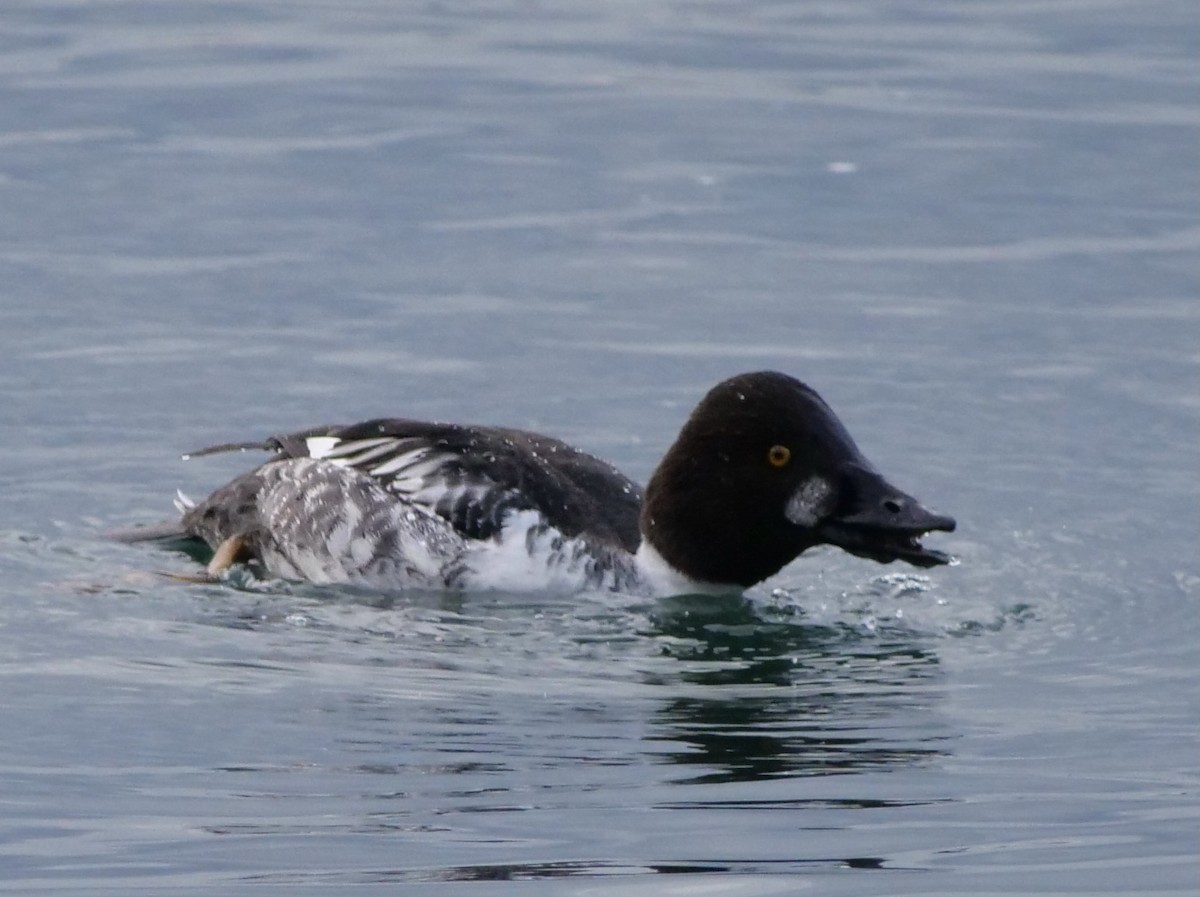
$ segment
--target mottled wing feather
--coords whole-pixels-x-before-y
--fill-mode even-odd
[[[463,538],[430,512],[393,499],[379,484],[353,470],[307,458],[272,460],[215,491],[209,498],[184,513],[183,526],[212,545],[222,545],[232,536],[272,575],[319,583],[342,582],[377,582],[415,587],[439,587],[445,583],[447,573],[462,556],[465,546]]]
[[[495,537],[510,511],[535,510],[566,537],[582,536],[633,551],[639,543],[638,520],[642,490],[610,465],[561,441],[519,430],[432,423],[400,419],[380,419],[343,427],[323,427],[270,439],[263,446],[283,457],[315,457],[366,473],[390,491],[441,516],[463,535],[477,540]]]

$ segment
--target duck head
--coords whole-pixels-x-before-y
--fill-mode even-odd
[[[863,456],[836,415],[814,390],[788,375],[773,371],[739,375],[714,386],[693,412],[647,485],[640,518],[641,535],[669,566],[694,582],[748,587],[772,575],[805,550],[820,544],[833,544],[853,554],[883,563],[900,560],[921,568],[948,563],[950,556],[922,545],[920,538],[930,531],[954,531],[955,519],[930,510],[910,495],[890,484]]]

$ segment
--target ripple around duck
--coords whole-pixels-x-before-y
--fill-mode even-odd
[[[4,5],[0,343],[5,443],[0,481],[0,892],[250,897],[304,885],[323,894],[720,895],[1196,894],[1199,571],[1196,561],[1196,218],[1194,0],[931,3],[487,4],[23,1]],[[189,557],[99,541],[103,529],[161,516],[176,485],[199,495],[250,463],[238,455],[181,465],[175,453],[205,443],[381,414],[518,424],[570,438],[644,479],[702,389],[726,375],[757,366],[783,369],[817,385],[881,469],[959,518],[960,530],[936,537],[962,564],[919,573],[816,550],[743,599],[641,601],[620,596],[383,594],[252,581],[181,582],[200,569]]]

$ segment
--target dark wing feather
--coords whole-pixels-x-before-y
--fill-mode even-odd
[[[635,551],[640,541],[638,523],[642,489],[608,463],[558,440],[521,430],[433,423],[401,419],[378,419],[348,426],[323,427],[272,438],[263,443],[234,443],[199,452],[260,448],[274,451],[280,457],[316,457],[369,474],[393,493],[433,510],[467,538],[486,539],[497,534],[508,511],[535,510],[567,537],[580,536]]]

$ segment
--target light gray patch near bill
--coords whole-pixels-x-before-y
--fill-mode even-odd
[[[826,516],[831,508],[833,496],[833,490],[829,482],[824,477],[814,476],[804,481],[788,501],[785,507],[785,515],[790,522],[802,526],[813,526],[821,519]]]

